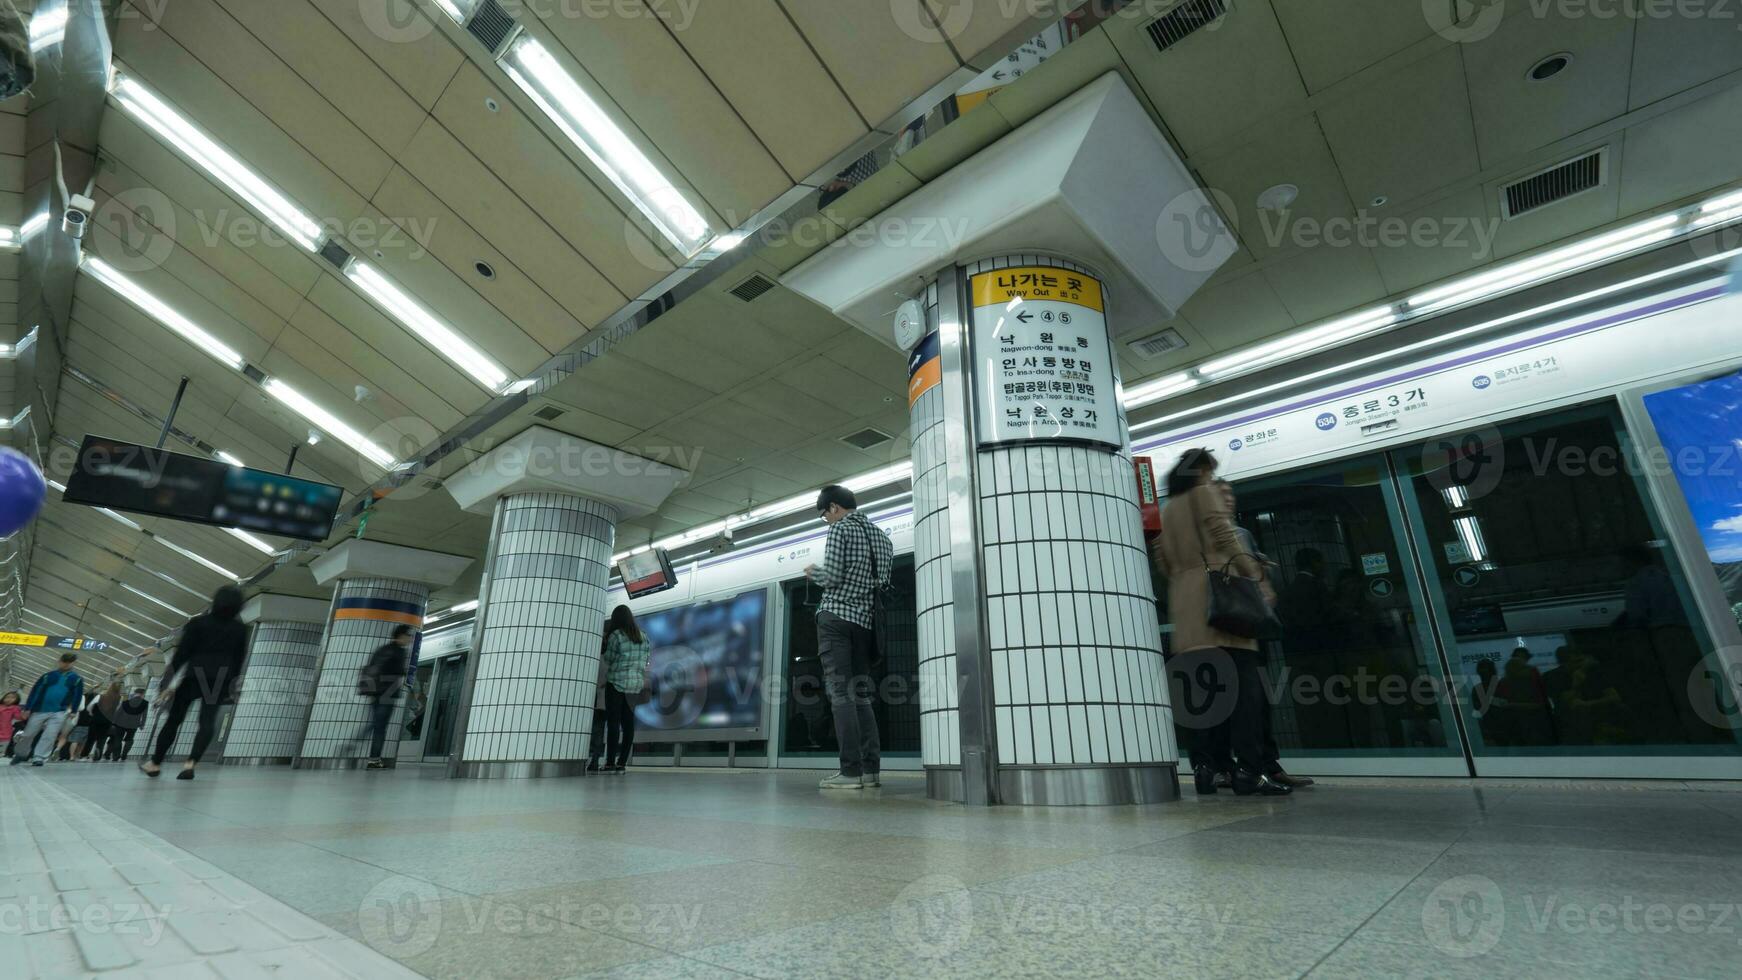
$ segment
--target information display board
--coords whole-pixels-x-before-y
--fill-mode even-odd
[[[1117,383],[1105,318],[1102,285],[1095,277],[1051,267],[1021,266],[975,274],[970,283],[979,396],[976,400],[981,445],[1021,441],[1060,440],[1085,441],[1123,448],[1124,436]]]

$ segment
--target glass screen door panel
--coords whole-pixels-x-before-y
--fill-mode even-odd
[[[444,658],[438,663],[434,681],[427,696],[424,722],[425,738],[423,749],[425,759],[446,758],[450,752],[467,660],[467,654]]]
[[[1404,536],[1400,503],[1384,457],[1370,456],[1323,467],[1235,482],[1236,522],[1252,533],[1258,550],[1268,559],[1283,628],[1280,637],[1262,642],[1270,682],[1271,726],[1282,758],[1456,757],[1459,772],[1465,771],[1454,717],[1441,692],[1446,677],[1428,625],[1427,608]]]
[[[1650,509],[1618,411],[1608,403],[1550,414],[1445,438],[1395,455],[1407,485],[1406,505],[1428,577],[1478,774],[1482,758],[1675,755],[1736,752],[1732,734],[1703,720],[1689,688],[1711,646],[1669,541]]]

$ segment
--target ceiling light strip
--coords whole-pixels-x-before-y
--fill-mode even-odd
[[[525,33],[508,45],[498,62],[501,68],[592,163],[616,186],[687,259],[698,255],[714,236],[708,221],[563,66],[541,41]]]
[[[234,370],[241,370],[245,362],[241,355],[230,347],[99,258],[86,254],[82,267],[97,279],[151,317],[212,357]]]
[[[345,271],[347,277],[404,327],[451,361],[492,393],[502,393],[511,380],[505,370],[373,267],[361,261],[352,261]]]
[[[142,84],[127,75],[117,72],[113,76],[111,92],[116,102],[131,115],[240,198],[303,248],[311,252],[319,252],[324,233],[319,223],[259,176]]]

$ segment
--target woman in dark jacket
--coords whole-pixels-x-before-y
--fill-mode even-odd
[[[196,765],[214,737],[218,712],[223,705],[235,704],[246,654],[246,627],[238,618],[243,602],[242,592],[234,586],[224,586],[215,593],[210,611],[189,621],[164,674],[167,690],[158,696],[159,705],[167,701],[167,716],[158,734],[152,758],[140,767],[148,776],[157,777],[162,763],[176,739],[180,725],[194,701],[201,702],[196,736],[189,756],[177,779],[193,779]]]

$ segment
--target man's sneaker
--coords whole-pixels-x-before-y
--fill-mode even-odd
[[[33,759],[30,764],[34,767],[41,767],[45,765],[45,760],[41,760]]]
[[[829,789],[862,789],[865,784],[862,776],[851,776],[838,772],[832,776],[822,779],[818,784],[820,788]]]
[[[865,787],[881,787],[880,774],[876,772],[866,772],[862,778],[862,782]]]
[[[379,759],[371,759],[366,764],[365,768],[369,770],[382,770],[388,768],[387,762]]]

